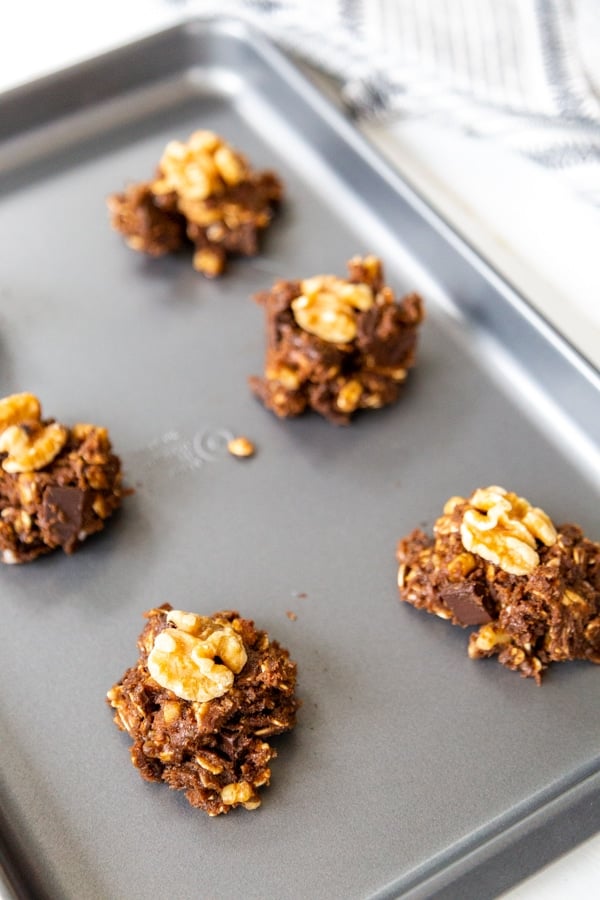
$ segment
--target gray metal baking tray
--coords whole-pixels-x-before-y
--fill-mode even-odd
[[[430,527],[447,496],[498,482],[534,500],[557,521],[577,521],[598,540],[600,393],[598,375],[393,172],[287,60],[257,35],[233,21],[189,22],[3,96],[0,157],[0,369],[2,394],[27,389],[40,394],[47,415],[107,424],[135,492],[108,529],[70,559],[61,554],[0,572],[2,622],[0,700],[0,843],[5,882],[17,897],[98,898],[354,898],[491,896],[600,827],[600,671],[590,664],[556,665],[540,688],[491,662],[472,662],[466,656],[467,633],[397,602],[395,541],[419,523]],[[296,732],[283,738],[261,809],[209,820],[166,787],[144,783],[129,762],[129,740],[113,726],[104,693],[134,660],[142,610],[164,601],[203,612],[237,607],[289,647],[298,664],[303,707]],[[279,277],[343,271],[346,259],[359,252],[379,253],[396,290],[419,289],[428,301],[418,363],[397,406],[362,416],[349,428],[337,428],[314,416],[279,422],[250,396],[244,379],[263,365],[262,313],[249,297]],[[165,143],[202,126],[219,131],[259,165],[278,169],[287,184],[287,204],[257,259],[235,261],[225,278],[211,283],[192,271],[189,258],[149,260],[128,250],[108,225],[105,195],[151,173]],[[258,446],[256,458],[241,464],[223,450],[229,432],[248,434]]]

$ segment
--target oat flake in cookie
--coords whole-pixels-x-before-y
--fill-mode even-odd
[[[469,639],[468,654],[473,659],[497,655],[500,663],[540,682],[543,671],[553,662],[577,659],[600,663],[600,545],[586,538],[578,525],[568,524],[556,528],[543,510],[531,506],[527,500],[496,486],[477,489],[468,499],[453,497],[445,504],[442,516],[435,523],[433,540],[418,528],[398,543],[398,583],[402,600],[461,626],[479,626]]]
[[[105,521],[121,504],[122,495],[120,459],[112,453],[107,429],[81,423],[70,427],[42,417],[39,399],[30,393],[20,393],[0,399],[0,553],[2,562],[9,564],[27,562],[58,547],[70,554],[90,535],[104,528]]]
[[[256,299],[264,306],[266,315],[266,353],[264,377],[251,377],[251,389],[267,407],[280,417],[294,417],[311,408],[336,424],[347,424],[358,409],[378,409],[396,401],[409,368],[414,366],[418,327],[423,318],[423,302],[417,294],[410,294],[397,301],[391,288],[384,285],[382,266],[379,258],[370,257],[350,259],[348,280],[331,275],[319,275],[299,281],[278,281],[269,292],[259,294]]]
[[[165,781],[171,788],[183,790],[190,804],[215,817],[239,805],[251,810],[260,806],[259,789],[270,782],[269,762],[276,754],[267,739],[294,728],[299,701],[295,698],[296,666],[289,658],[289,653],[251,621],[230,610],[207,617],[173,609],[167,604],[146,613],[147,623],[138,640],[140,659],[107,694],[109,704],[116,710],[114,722],[134,740],[130,759],[147,781]]]
[[[153,180],[130,185],[125,192],[111,195],[108,202],[113,227],[124,235],[129,247],[153,256],[161,256],[191,245],[194,249],[193,266],[209,278],[223,273],[227,257],[232,255],[253,256],[258,253],[259,236],[268,227],[281,200],[283,189],[279,178],[271,171],[253,171],[245,157],[214,133],[206,130],[193,133],[187,142],[171,141],[166,147]]]

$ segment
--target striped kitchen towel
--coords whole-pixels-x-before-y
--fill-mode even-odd
[[[595,88],[600,88],[600,0],[218,0],[184,0],[185,11],[236,15],[250,21],[282,45],[339,79],[348,109],[357,117],[427,117],[475,135],[489,137],[534,159],[544,166],[565,172],[578,192],[600,206],[600,97]]]

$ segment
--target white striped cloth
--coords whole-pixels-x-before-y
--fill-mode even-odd
[[[247,19],[277,41],[340,80],[348,109],[357,117],[424,116],[498,142],[523,153],[544,166],[565,172],[578,192],[592,202],[600,205],[600,99],[593,86],[600,85],[600,0],[217,0],[164,0],[189,12],[228,14]]]

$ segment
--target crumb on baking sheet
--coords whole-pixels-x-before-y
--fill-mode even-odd
[[[227,444],[227,451],[233,456],[240,458],[248,458],[254,455],[256,451],[255,445],[247,437],[239,436],[229,440]]]

